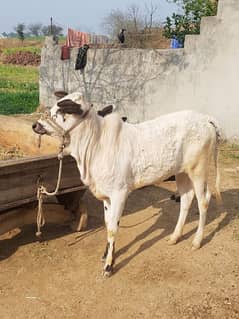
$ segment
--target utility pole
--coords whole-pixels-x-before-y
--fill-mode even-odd
[[[51,17],[50,20],[50,33],[52,36],[53,32],[53,17]]]

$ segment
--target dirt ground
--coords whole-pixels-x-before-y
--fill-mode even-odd
[[[106,244],[106,232],[103,222],[102,204],[94,199],[89,193],[84,199],[90,214],[88,230],[80,233],[73,233],[68,226],[48,225],[43,229],[43,240],[39,243],[35,236],[35,225],[25,227],[21,230],[17,229],[0,237],[0,319],[13,319],[98,318],[102,319],[115,318],[145,318],[149,319],[194,318],[239,318],[239,160],[238,153],[229,154],[227,150],[223,150],[221,170],[222,178],[222,194],[224,202],[224,208],[217,207],[214,199],[211,200],[202,248],[197,251],[191,251],[191,243],[196,230],[198,217],[196,201],[193,203],[181,241],[176,246],[169,246],[167,241],[174,228],[178,216],[179,204],[169,199],[175,187],[174,182],[165,183],[157,187],[149,187],[136,191],[129,197],[116,242],[116,255],[115,270],[112,277],[105,279],[102,275],[101,257]],[[50,210],[63,209],[57,205],[47,204],[44,209]]]

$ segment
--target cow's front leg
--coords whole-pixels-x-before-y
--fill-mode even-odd
[[[110,214],[110,200],[105,200],[103,201],[104,209],[104,217],[106,229],[107,229],[108,225],[108,222]],[[101,259],[102,259],[102,262],[105,262],[108,252],[109,246],[108,242],[107,242],[105,250]]]
[[[115,237],[118,229],[120,218],[123,212],[127,195],[127,192],[123,191],[114,194],[110,199],[110,210],[108,215],[107,213],[107,245],[105,255],[106,256],[105,261],[103,272],[104,276],[108,276],[107,277],[111,275],[113,271],[114,256],[115,248]]]

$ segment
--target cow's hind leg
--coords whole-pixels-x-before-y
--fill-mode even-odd
[[[114,193],[114,194],[110,199],[110,213],[107,218],[107,245],[105,255],[105,262],[103,272],[104,276],[109,276],[112,274],[113,268],[114,259],[115,241],[115,237],[118,229],[120,218],[123,212],[127,195],[127,192],[123,191],[121,191]]]
[[[209,190],[208,183],[207,178],[208,180],[208,170],[207,165],[203,165],[206,163],[199,163],[199,165],[190,173],[190,177],[192,181],[198,203],[199,213],[199,221],[198,228],[196,234],[192,243],[192,249],[196,249],[200,248],[202,239],[203,239],[203,233],[206,220],[206,216],[210,199],[211,198],[211,194]]]
[[[186,173],[182,173],[177,175],[176,176],[177,189],[181,197],[180,208],[180,212],[176,227],[173,233],[170,238],[169,243],[170,244],[176,244],[179,239],[181,236],[183,231],[183,227],[185,223],[192,201],[194,197],[194,191],[192,183],[190,179]]]

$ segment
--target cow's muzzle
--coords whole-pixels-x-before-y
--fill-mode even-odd
[[[33,122],[32,128],[35,133],[42,135],[47,134],[47,131],[41,123],[37,122],[35,122],[34,124]]]

